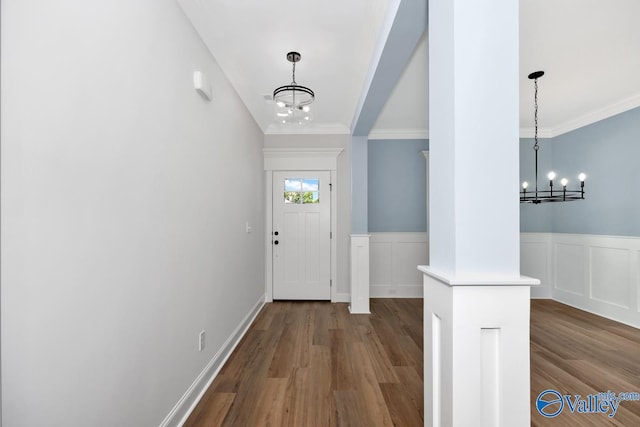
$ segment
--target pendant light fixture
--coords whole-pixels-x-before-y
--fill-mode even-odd
[[[291,84],[282,86],[275,89],[273,93],[273,100],[275,103],[275,117],[278,122],[283,124],[292,123],[302,125],[312,120],[312,116],[310,104],[315,100],[315,94],[311,89],[297,84],[295,78],[295,70],[296,64],[301,58],[301,54],[297,52],[289,52],[286,56],[287,60],[292,63],[293,68]]]
[[[534,98],[534,105],[535,143],[533,148],[535,153],[535,188],[527,192],[529,185],[527,181],[522,183],[522,190],[520,193],[520,203],[531,203],[536,204],[550,202],[560,202],[578,200],[584,199],[584,183],[586,176],[583,172],[577,176],[580,183],[580,190],[567,190],[568,179],[564,178],[560,181],[562,188],[554,190],[554,180],[556,177],[556,173],[552,171],[548,173],[547,177],[549,181],[549,190],[538,190],[538,153],[539,149],[538,138],[538,79],[544,75],[544,71],[537,71],[528,75],[528,78],[534,80],[535,93]]]

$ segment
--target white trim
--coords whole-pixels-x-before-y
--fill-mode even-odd
[[[331,290],[331,301],[334,302],[343,302],[338,300],[338,295],[337,291],[338,287],[337,272],[337,244],[338,240],[337,227],[337,196],[338,192],[337,185],[337,170],[330,170],[332,187],[331,196],[331,229],[332,233],[331,246],[331,281],[332,285]]]
[[[519,138],[534,138],[535,134],[535,128],[521,128],[519,132]],[[547,139],[555,136],[552,129],[544,128],[538,128],[538,137]]]
[[[414,285],[401,284],[397,285],[370,285],[370,298],[423,298],[423,285]]]
[[[425,159],[426,163],[426,183],[425,187],[426,191],[426,198],[425,196],[426,204],[426,226],[427,234],[429,231],[430,220],[429,209],[429,170],[430,166],[429,157],[429,152],[430,151],[426,150],[421,151]],[[427,256],[426,264],[429,264],[429,257]],[[427,242],[427,253],[428,251],[428,240]]]
[[[543,285],[547,290],[548,297],[579,309],[635,327],[640,328],[640,237],[558,233],[521,233],[521,245],[538,244],[535,249],[523,254],[522,264],[528,268],[527,274],[537,276],[543,279]],[[538,259],[529,259],[526,257],[543,257],[545,261]]]
[[[316,124],[312,124],[307,127],[284,127],[274,123],[271,123],[264,132],[265,135],[341,135],[347,135],[351,134],[350,129],[344,125],[336,123]]]
[[[553,138],[569,132],[589,125],[635,108],[640,107],[640,93],[620,101],[587,113],[581,116],[563,122],[552,128],[537,129],[539,138]],[[534,128],[520,128],[520,138],[534,138]]]
[[[203,396],[240,341],[244,336],[264,305],[264,295],[257,302],[236,328],[218,351],[208,363],[184,394],[161,423],[159,427],[178,426],[183,425]]]
[[[272,240],[273,215],[273,171],[265,171],[265,201],[266,205],[265,226],[265,302],[273,302],[273,249]]]
[[[493,287],[508,286],[512,287],[521,286],[535,286],[541,284],[538,279],[520,275],[517,277],[487,274],[475,274],[475,273],[460,275],[452,275],[446,272],[434,269],[430,266],[425,265],[418,266],[418,270],[422,272],[427,276],[446,285],[451,287],[462,286],[495,286]]]
[[[273,171],[278,170],[284,171],[291,170],[337,170],[337,158],[343,150],[343,148],[263,148],[264,164],[264,170],[269,170]]]
[[[265,202],[266,208],[265,217],[265,297],[267,302],[271,302],[273,298],[272,243],[273,205],[272,199],[273,183],[273,171],[329,171],[331,176],[331,232],[333,237],[330,244],[331,248],[330,274],[331,280],[331,302],[338,302],[337,290],[339,286],[337,279],[337,243],[338,239],[337,228],[337,202],[338,188],[337,158],[344,149],[340,148],[263,148],[265,177]]]
[[[552,131],[553,137],[561,135],[582,127],[592,124],[599,121],[627,111],[640,106],[640,94],[636,94],[628,98],[570,120],[563,123],[553,128]]]
[[[429,139],[429,133],[428,129],[374,129],[369,133],[368,138],[370,140],[384,140],[395,139],[399,140],[408,139]]]
[[[349,303],[350,301],[350,294],[348,293],[336,293],[335,296],[334,300],[331,302],[340,303]]]

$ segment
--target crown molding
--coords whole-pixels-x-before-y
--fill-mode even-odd
[[[538,128],[538,138],[552,138],[611,117],[635,108],[640,107],[640,92],[623,100],[567,121],[551,128]],[[325,135],[331,134],[336,135],[350,134],[350,129],[343,124],[332,124],[312,125],[304,128],[286,127],[279,127],[274,124],[270,124],[265,131],[265,135],[290,135],[294,134]],[[429,129],[373,129],[368,136],[368,140],[411,139],[429,139]],[[534,138],[534,128],[528,128],[520,128],[519,138]]]
[[[535,138],[535,128],[521,128],[519,132],[519,138]],[[553,138],[553,129],[547,128],[538,128],[538,138]]]
[[[616,115],[640,106],[640,93],[638,93],[621,101],[614,103],[571,120],[565,122],[557,126],[552,129],[552,137],[558,136]]]

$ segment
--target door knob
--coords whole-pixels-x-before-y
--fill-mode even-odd
[[[278,245],[279,243],[278,239],[277,241],[276,239],[274,242],[275,245]]]
[[[275,236],[278,236],[279,234],[278,230],[277,232],[276,230],[274,233]]]

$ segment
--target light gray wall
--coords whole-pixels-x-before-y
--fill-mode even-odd
[[[350,149],[351,135],[323,135],[264,135],[264,146],[268,148],[344,148],[337,159],[337,215],[336,221],[337,231],[337,264],[336,268],[337,292],[344,301],[348,301],[348,297],[350,293],[350,245],[351,223],[351,192]]]
[[[1,199],[2,425],[7,426],[158,426],[246,315],[264,295],[264,189],[262,163],[262,133],[174,0],[154,0],[94,2],[2,1],[1,80]],[[214,100],[208,104],[193,90],[193,70],[202,69],[212,81]],[[197,352],[198,331],[206,329],[206,348]],[[245,234],[245,220],[253,226],[252,234]]]
[[[368,220],[370,232],[426,232],[426,160],[421,152],[429,147],[428,140],[370,140],[368,147]]]
[[[570,180],[569,188],[579,188],[577,176],[580,172],[586,173],[585,200],[534,206],[525,204],[521,208],[521,230],[527,232],[546,232],[630,236],[640,236],[640,199],[636,196],[637,188],[640,183],[640,168],[637,163],[640,158],[640,108],[636,108],[609,118],[545,141],[540,151],[544,156],[539,170],[543,178],[538,182],[547,187],[546,174],[551,169],[550,164],[558,175],[557,181],[563,177]],[[523,157],[529,155],[529,141],[521,145],[521,177],[523,177],[523,167],[534,163]]]

